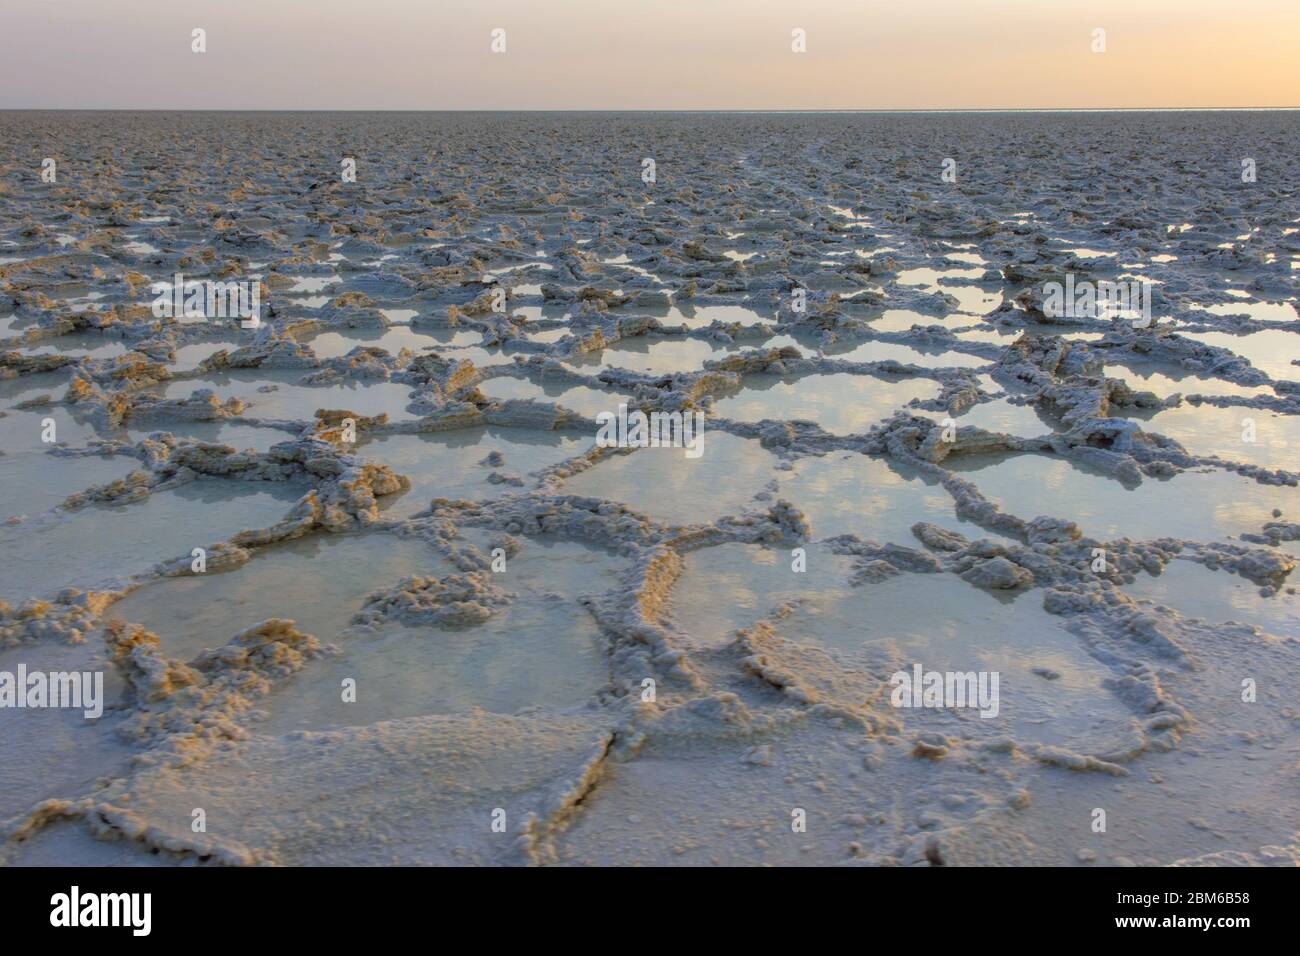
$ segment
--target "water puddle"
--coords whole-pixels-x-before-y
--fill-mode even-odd
[[[778,625],[778,633],[792,640],[822,645],[843,654],[850,664],[870,652],[890,654],[899,669],[910,672],[912,664],[920,664],[923,671],[998,673],[999,697],[996,717],[981,717],[975,708],[962,710],[971,732],[1014,735],[1018,739],[1102,749],[1126,729],[1133,714],[1101,684],[1114,674],[1085,653],[1081,643],[1044,610],[1036,595],[1025,595],[1013,600],[978,589],[949,574],[904,574],[849,589],[814,597]],[[1033,672],[1039,668],[1061,675],[1051,681]],[[898,717],[906,723],[909,709],[897,708]]]
[[[1273,397],[1272,389],[1239,385],[1220,379],[1200,376],[1172,364],[1107,364],[1103,371],[1107,377],[1123,379],[1133,390],[1150,391],[1163,398],[1176,394],[1188,395],[1197,394],[1212,396]]]
[[[345,409],[367,417],[386,413],[391,421],[413,420],[417,416],[405,410],[412,390],[409,385],[390,382],[352,382],[328,386],[304,386],[292,384],[303,376],[303,371],[251,370],[247,373],[213,374],[201,379],[190,379],[170,382],[162,390],[162,397],[170,399],[188,398],[195,390],[206,388],[214,389],[219,399],[239,398],[246,402],[245,417],[267,420],[313,421],[318,409]],[[273,390],[263,391],[265,386],[274,386]]]
[[[815,595],[833,593],[842,598],[847,592],[852,559],[834,554],[823,545],[805,545],[806,571],[795,572],[790,549],[779,549],[740,543],[726,543],[685,554],[682,572],[672,588],[668,620],[694,647],[720,647],[730,642],[738,629],[750,627],[783,603]]]
[[[532,489],[533,481],[527,475],[577,455],[592,444],[591,438],[570,433],[550,432],[519,428],[478,427],[447,432],[377,436],[356,449],[359,456],[388,464],[394,471],[411,479],[411,490],[379,499],[379,508],[386,519],[402,519],[427,508],[433,498],[480,500],[508,492]],[[522,480],[522,486],[490,482],[493,474]],[[494,451],[505,459],[497,466],[484,462]]]
[[[390,326],[381,334],[375,335],[375,330],[354,330],[321,332],[305,341],[322,360],[344,355],[361,346],[382,348],[394,355],[405,347],[421,355],[429,351],[441,351],[451,346],[474,346],[481,342],[481,334],[462,331],[435,333],[427,331],[417,331],[407,326]]]
[[[74,644],[52,641],[0,650],[0,670],[15,675],[21,665],[30,673],[87,672],[103,674],[102,696],[97,703],[103,712],[97,717],[86,717],[87,708],[19,708],[8,706],[0,710],[0,785],[8,815],[25,812],[44,799],[73,799],[91,790],[100,776],[123,776],[130,764],[131,751],[114,733],[121,719],[109,708],[121,700],[122,682],[104,656],[102,643],[95,640]]]
[[[183,421],[166,421],[128,428],[124,434],[125,439],[135,443],[159,432],[170,432],[176,439],[227,445],[239,451],[251,449],[264,453],[273,446],[282,442],[295,440],[297,436],[294,432],[276,428],[217,421]]]
[[[560,405],[593,420],[601,412],[617,413],[619,405],[628,403],[629,398],[618,393],[560,381],[549,381],[541,384],[525,379],[498,377],[481,383],[479,389],[488,397],[499,400],[532,400]]]
[[[1182,332],[1184,336],[1210,345],[1227,349],[1245,358],[1255,367],[1263,371],[1274,379],[1300,381],[1300,367],[1291,363],[1300,353],[1300,334],[1281,330],[1269,330],[1242,335],[1235,335],[1224,332]]]
[[[942,270],[922,267],[900,271],[895,279],[899,285],[922,286],[927,292],[950,295],[957,300],[956,311],[980,315],[987,314],[1001,303],[1003,298],[1000,288],[968,284],[973,280],[978,280],[985,273],[983,268]],[[959,283],[944,282],[945,278],[963,280]]]
[[[661,320],[667,326],[684,325],[691,329],[703,328],[710,325],[715,321],[726,323],[738,323],[745,326],[768,324],[775,322],[775,315],[753,308],[734,305],[692,305],[682,302],[673,305]]]
[[[120,340],[106,339],[102,336],[83,334],[62,336],[52,339],[42,340],[34,346],[20,347],[14,350],[24,355],[46,355],[61,354],[76,357],[108,358],[125,354],[128,350],[126,345]]]
[[[877,341],[870,341],[844,351],[827,350],[826,355],[836,359],[855,362],[877,362],[891,360],[924,368],[973,368],[990,364],[990,360],[959,352],[939,349],[925,350],[906,345]]]
[[[66,405],[52,405],[40,408],[0,410],[0,463],[6,455],[29,453],[42,453],[54,445],[80,447],[98,436],[92,422],[74,414]],[[53,426],[52,432],[47,427],[51,422]],[[52,440],[46,443],[47,434]]]
[[[270,618],[292,619],[298,628],[327,644],[336,642],[374,590],[389,586],[405,576],[442,576],[455,572],[454,565],[421,540],[380,533],[344,535],[314,534],[258,550],[252,561],[232,570],[156,580],[137,589],[112,606],[104,616],[142,625],[159,637],[165,655],[188,662],[202,650],[220,647],[240,632]]]
[[[1236,621],[1256,626],[1275,636],[1300,638],[1300,598],[1283,590],[1270,597],[1260,596],[1259,586],[1239,576],[1220,570],[1212,570],[1198,563],[1186,560],[1173,560],[1156,576],[1140,573],[1134,582],[1123,587],[1134,598],[1148,600],[1175,608],[1185,617],[1198,618],[1215,623]],[[1294,586],[1296,581],[1288,581],[1288,586]]]
[[[1115,479],[1066,460],[1031,454],[1018,455],[982,454],[947,458],[944,464],[975,485],[988,498],[1007,511],[1027,520],[1043,515],[1065,518],[1079,523],[1085,534],[1104,541],[1126,537],[1139,541],[1171,536],[1194,541],[1220,540],[1246,532],[1258,532],[1275,508],[1300,507],[1300,489],[1262,485],[1241,475],[1220,470],[1182,473],[1169,480],[1144,479],[1138,487],[1129,489]]]
[[[826,431],[837,434],[860,434],[915,399],[925,400],[936,397],[941,387],[930,379],[882,377],[844,373],[810,375],[795,379],[766,374],[750,374],[742,377],[742,390],[736,394],[717,399],[712,409],[716,415],[741,421],[755,422],[765,419],[784,421],[799,419],[816,422]]]
[[[1300,319],[1300,314],[1293,305],[1286,302],[1234,302],[1199,307],[1204,311],[1221,316],[1246,315],[1255,320],[1262,322],[1295,322]]]
[[[760,342],[743,341],[725,344],[690,338],[668,339],[648,339],[641,337],[625,339],[603,349],[567,360],[586,374],[599,370],[618,368],[649,374],[661,374],[702,369],[705,361],[716,361],[743,350],[758,348],[767,349],[789,346],[800,348],[799,342],[789,336],[777,335]]]
[[[1133,408],[1112,409],[1112,413],[1139,420],[1144,430],[1161,434],[1177,441],[1193,454],[1206,456],[1215,455],[1228,460],[1273,469],[1300,470],[1300,417],[1243,407],[1195,406],[1185,402],[1179,406],[1154,412]]]
[[[711,522],[720,517],[755,507],[753,499],[775,475],[776,458],[756,441],[705,428],[702,456],[690,460],[682,448],[643,448],[613,456],[565,481],[564,492],[619,501],[663,524],[676,525]]]
[[[999,536],[974,524],[957,518],[954,500],[937,480],[921,475],[905,464],[855,453],[834,452],[821,457],[806,457],[795,463],[795,472],[781,479],[778,497],[789,500],[802,510],[811,524],[815,540],[848,533],[880,543],[895,543],[919,549],[923,547],[910,528],[919,521],[930,522],[973,539]]]
[[[577,601],[581,595],[604,591],[616,583],[622,561],[608,552],[572,542],[529,539],[499,577],[499,586],[516,594],[515,600],[482,623],[470,626],[408,626],[389,622],[374,632],[354,630],[340,638],[341,654],[315,662],[264,702],[270,718],[256,727],[259,732],[281,734],[297,730],[370,724],[376,721],[428,714],[468,713],[477,708],[497,713],[515,713],[526,708],[572,708],[589,702],[608,682],[604,641],[593,618]],[[356,702],[343,703],[340,687],[346,677],[356,681]]]
[[[122,456],[88,456],[68,457],[52,455],[35,449],[17,453],[11,452],[0,457],[0,486],[5,490],[0,505],[0,521],[19,517],[34,518],[59,505],[69,496],[91,487],[124,478],[132,471],[141,467],[134,459]],[[0,580],[6,574],[0,569]],[[6,532],[0,526],[0,536]]]
[[[46,523],[0,528],[0,598],[13,601],[46,594],[72,584],[86,590],[148,569],[156,563],[189,554],[194,547],[209,547],[242,530],[267,527],[281,520],[306,489],[296,484],[205,479],[153,494],[140,502],[114,506],[92,505]]]
[[[1028,439],[1063,429],[1061,423],[1032,405],[1014,404],[1005,399],[997,399],[992,401],[976,404],[956,415],[945,412],[921,411],[917,413],[941,422],[951,418],[957,427],[972,426],[993,432],[1004,433]]]

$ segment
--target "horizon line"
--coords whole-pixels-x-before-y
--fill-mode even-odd
[[[20,107],[0,106],[0,112],[98,112],[165,113],[169,112],[196,113],[524,113],[528,114],[581,113],[759,114],[770,113],[793,114],[952,113],[1100,113],[1119,112],[1132,113],[1155,112],[1300,112],[1300,106],[1168,107],[980,107],[955,108],[947,107],[907,108],[462,108],[377,108],[371,107],[325,108],[277,107],[272,108],[172,107]]]

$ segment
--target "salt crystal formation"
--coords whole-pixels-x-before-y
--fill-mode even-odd
[[[1293,113],[866,115],[67,114],[0,114],[0,670],[107,671],[107,703],[98,721],[59,709],[0,709],[0,860],[11,863],[410,864],[1239,864],[1300,862],[1297,558],[1300,554],[1300,317],[1296,313],[1300,170]],[[1043,289],[1064,280],[1148,282],[1153,322],[1052,314]],[[596,413],[706,414],[702,452],[597,443]],[[897,706],[891,679],[913,671],[996,673],[997,707]],[[153,306],[182,282],[241,282],[259,301],[258,321]],[[41,181],[41,156],[59,157],[57,182]],[[1259,180],[1243,183],[1237,156],[1254,158]]]

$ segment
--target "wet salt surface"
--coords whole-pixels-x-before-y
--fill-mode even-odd
[[[407,348],[418,353],[444,349],[450,346],[475,346],[482,338],[475,333],[459,332],[434,333],[417,330],[404,326],[392,326],[379,335],[358,329],[341,332],[322,332],[304,340],[319,358],[327,359],[345,355],[358,347],[378,347],[395,354],[403,348]]]
[[[54,446],[81,447],[98,435],[93,423],[64,406],[58,404],[26,409],[10,409],[0,420],[0,447],[9,455],[43,453]],[[52,441],[46,441],[48,422],[53,423]]]
[[[389,465],[397,472],[411,477],[411,490],[380,500],[380,512],[388,519],[405,518],[428,508],[433,498],[481,500],[496,497],[505,491],[520,491],[533,485],[528,475],[579,454],[592,445],[591,439],[569,433],[541,432],[530,429],[483,427],[427,434],[378,436],[358,447],[358,455]],[[492,483],[493,475],[520,479],[522,485]],[[495,451],[505,459],[499,467],[484,460]]]
[[[1274,395],[1271,389],[1245,386],[1219,379],[1192,374],[1172,365],[1152,366],[1148,364],[1136,363],[1107,366],[1105,372],[1106,376],[1124,380],[1129,387],[1141,391],[1151,391],[1164,399],[1176,394],[1187,395],[1257,397]]]
[[[979,279],[984,269],[957,269],[939,270],[926,268],[901,271],[896,280],[903,285],[917,285],[931,292],[952,296],[957,302],[956,311],[978,315],[983,315],[997,307],[1002,300],[1002,296],[995,286],[987,288],[966,283]],[[946,280],[964,280],[960,283],[941,281]]]
[[[892,543],[915,547],[919,544],[910,528],[919,521],[929,522],[973,539],[998,535],[975,524],[957,518],[954,500],[936,479],[921,476],[913,467],[869,456],[833,452],[822,457],[812,457],[801,460],[790,477],[781,479],[779,496],[795,503],[808,516],[815,539],[849,533],[884,544]]]
[[[969,329],[955,333],[958,338],[972,342],[987,342],[1003,346],[1008,346],[1014,343],[1023,333],[1021,329],[1014,328],[1008,329],[994,327]],[[1067,327],[1043,325],[1035,328],[1034,333],[1056,335],[1065,341],[1090,342],[1103,338],[1104,332],[1081,331]]]
[[[740,393],[715,400],[713,411],[718,416],[754,423],[763,419],[786,420],[800,419],[818,423],[823,429],[836,434],[860,433],[914,399],[925,400],[936,397],[939,390],[938,384],[928,379],[884,378],[846,374],[812,375],[795,380],[769,375],[752,375],[744,377]]]
[[[45,673],[62,672],[108,671],[103,684],[103,714],[97,718],[86,718],[84,709],[22,708],[5,710],[5,746],[0,749],[0,787],[6,793],[33,803],[92,785],[99,776],[121,774],[129,764],[134,750],[115,735],[121,717],[109,708],[122,700],[122,685],[94,643],[50,645],[36,650],[28,648],[0,649],[0,672],[15,674],[20,666]]]
[[[715,322],[730,323],[738,323],[745,326],[753,326],[773,322],[775,317],[767,311],[743,306],[723,305],[700,305],[678,304],[670,307],[660,320],[666,325],[684,325],[690,329],[704,328]]]
[[[752,626],[785,602],[829,591],[841,596],[848,589],[849,560],[822,546],[808,548],[808,572],[795,572],[790,551],[742,544],[726,544],[690,553],[685,559],[682,576],[674,590],[669,613],[670,620],[696,645],[716,647],[728,643],[739,629]]]
[[[227,445],[241,451],[251,448],[263,453],[275,445],[293,439],[295,433],[278,428],[227,422],[193,421],[166,421],[125,429],[126,440],[137,442],[161,433],[168,433],[179,440],[189,439],[193,441]]]
[[[1262,485],[1249,478],[1220,470],[1187,472],[1167,480],[1146,479],[1135,488],[1125,487],[1120,481],[1067,461],[1036,455],[1013,456],[975,455],[950,463],[957,475],[976,484],[983,494],[1006,511],[1026,519],[1048,514],[1077,522],[1085,533],[1102,541],[1115,539],[1152,540],[1162,537],[1179,537],[1197,541],[1223,540],[1247,532],[1256,532],[1276,508],[1291,512],[1300,506],[1300,492],[1296,488]]]
[[[1293,365],[1293,360],[1300,356],[1300,333],[1277,330],[1269,330],[1240,335],[1218,332],[1190,332],[1180,333],[1191,339],[1229,350],[1248,359],[1252,365],[1278,380],[1300,381],[1300,366]]]
[[[233,340],[212,341],[179,346],[176,350],[176,359],[171,367],[178,372],[189,372],[197,369],[201,363],[222,349],[229,351],[239,347],[243,343]]]
[[[60,823],[51,825],[17,847],[11,863],[15,866],[48,867],[68,866],[71,860],[82,866],[125,867],[169,867],[175,865],[171,859],[159,853],[142,853],[133,844],[98,840],[74,823]]]
[[[188,848],[232,861],[290,863],[901,862],[1078,864],[1091,808],[1119,799],[1131,810],[1097,851],[1099,862],[1163,863],[1220,851],[1297,857],[1292,708],[1299,630],[1291,570],[1280,565],[1271,598],[1244,577],[1179,559],[1115,588],[1170,607],[1142,619],[1109,619],[1069,543],[1034,544],[965,519],[938,476],[949,470],[1012,515],[1073,520],[1095,538],[1248,544],[1241,536],[1300,514],[1296,487],[1189,467],[1154,444],[1141,450],[1175,474],[1130,488],[1082,459],[1113,446],[1103,420],[1066,431],[1043,388],[1086,409],[1093,395],[1072,373],[1084,364],[1159,396],[1227,396],[1238,404],[1108,409],[1199,454],[1291,472],[1299,410],[1286,391],[1228,382],[1229,366],[1114,326],[1043,324],[999,307],[1079,255],[1090,270],[1158,278],[1174,324],[1218,328],[1182,336],[1231,350],[1278,380],[1299,380],[1295,331],[1229,334],[1235,316],[1291,323],[1295,280],[1230,251],[1236,233],[1283,257],[1295,151],[1270,150],[1271,192],[1222,189],[1213,171],[1246,125],[1258,144],[1294,142],[1294,117],[1273,114],[1028,117],[640,117],[623,121],[650,154],[670,156],[676,194],[631,195],[610,174],[601,117],[414,120],[410,118],[249,117],[237,131],[189,116],[198,164],[175,172],[184,189],[146,203],[143,229],[108,228],[94,206],[34,243],[23,231],[84,200],[77,186],[9,192],[0,219],[0,336],[64,332],[6,343],[0,363],[0,517],[28,515],[0,529],[0,601],[105,585],[277,521],[310,489],[319,508],[233,569],[149,580],[98,614],[73,601],[0,612],[0,669],[23,663],[102,668],[119,711],[95,724],[63,712],[0,712],[0,735],[23,744],[0,755],[0,820],[52,797],[128,806],[156,835],[123,844],[92,841],[90,815],[39,825],[29,840],[0,845],[0,862],[178,863]],[[123,725],[145,711],[107,652],[106,618],[131,620],[159,636],[160,674],[272,617],[335,647],[322,657],[285,636],[203,674],[249,696],[217,701],[218,717],[251,732],[211,753],[182,734],[150,739]],[[593,431],[466,405],[420,434],[381,427],[342,447],[253,421],[311,422],[317,409],[345,410],[403,425],[476,389],[494,399],[535,399],[591,416],[631,397],[695,407],[760,430],[766,444],[706,425],[701,459],[669,447],[591,456]],[[250,368],[158,382],[145,356],[184,376],[222,348],[259,361],[256,333],[134,315],[123,273],[168,275],[183,255],[234,276],[273,276],[268,324],[309,346],[339,384],[300,385],[313,368]],[[156,155],[156,138],[123,131],[109,113],[56,122],[0,113],[0,141],[30,152],[34,137],[80,156],[117,143],[98,180],[107,196]],[[499,547],[510,554],[468,597],[464,623],[350,624],[369,594],[417,574],[445,580],[493,561]],[[929,670],[999,672],[1000,714],[892,708],[887,676],[914,661]],[[986,436],[931,461],[926,429],[950,415],[908,404],[935,398],[965,368],[991,398],[951,413],[957,425],[1052,441],[1060,456],[1020,452]],[[386,143],[366,194],[341,200],[308,188],[321,137],[345,133]],[[930,153],[937,122],[963,142],[963,186],[926,201],[898,164]],[[40,435],[46,417],[67,447],[111,440],[121,452],[154,434],[253,449],[253,455],[194,454],[177,474],[164,441],[111,457],[52,456]],[[241,421],[195,421],[187,411],[132,415],[135,403],[207,389],[248,402]],[[45,514],[67,496],[150,467],[164,486],[135,502]],[[949,568],[993,554],[1037,568],[1038,579],[1006,591],[973,585]],[[831,550],[836,535],[910,549],[946,569],[927,574]],[[1129,665],[1160,676],[1160,696],[1190,716],[1167,735],[1144,724],[1169,714],[1116,687]],[[706,362],[793,345],[795,373],[748,360],[691,391]],[[446,204],[446,158],[475,155],[472,173],[456,168],[456,215],[433,224],[436,240],[410,227]],[[953,329],[965,343],[1008,349],[1029,331],[1041,346],[985,357],[952,350],[912,326]],[[977,541],[977,558],[925,547],[911,529],[921,521]],[[477,371],[545,355],[577,374],[516,378]],[[210,159],[234,148],[247,157],[257,202],[234,199],[230,170]],[[935,377],[847,374],[821,362],[912,363]],[[88,308],[117,310],[122,328],[65,334]],[[149,708],[178,707],[172,726],[198,725],[185,694],[161,689]],[[1256,709],[1233,707],[1242,673],[1269,674]],[[510,808],[511,839],[476,835],[495,805]],[[647,317],[669,326],[747,325],[686,338],[645,329]],[[211,234],[210,204],[221,203],[246,249]],[[188,830],[188,810],[201,801],[213,810],[207,843]],[[1061,148],[1030,159],[1005,143],[1045,135]],[[807,806],[814,836],[790,840],[788,807]],[[509,315],[494,312],[483,294],[496,281],[512,284]],[[604,305],[604,296],[667,292],[670,303]],[[1061,203],[1079,188],[1079,156],[1094,171],[1084,207]],[[1124,145],[1133,121],[1160,148],[1134,156]],[[1071,614],[1048,613],[1049,587],[1081,601]],[[52,354],[94,361],[53,372],[33,371]],[[245,468],[291,472],[292,482],[240,480]],[[355,223],[347,240],[320,239],[322,221]],[[790,282],[810,290],[808,312],[790,312]],[[1151,199],[1152,225],[1133,217],[1134,196]],[[1299,541],[1257,550],[1300,560]],[[523,819],[537,821],[526,851],[514,837]],[[815,421],[830,438],[780,424]],[[1207,207],[1233,226],[1198,223]],[[361,345],[389,353],[345,358]]]
[[[912,364],[924,368],[972,368],[988,365],[988,360],[975,356],[944,349],[923,350],[904,345],[887,342],[871,341],[844,351],[829,348],[825,354],[836,359],[854,362],[877,362],[890,360],[905,364]]]
[[[1124,586],[1124,590],[1134,597],[1173,607],[1185,616],[1196,617],[1217,623],[1235,620],[1259,627],[1272,634],[1282,636],[1300,634],[1300,598],[1284,591],[1268,597],[1261,596],[1258,584],[1221,570],[1212,570],[1192,561],[1176,560],[1165,567],[1160,575],[1139,574],[1134,582]]]
[[[587,375],[606,368],[622,368],[637,372],[659,374],[675,371],[702,369],[706,361],[716,361],[747,347],[747,343],[741,342],[728,345],[691,338],[650,340],[642,338],[632,338],[617,342],[598,351],[575,357],[570,364]],[[800,347],[800,343],[788,336],[776,335],[761,341],[762,348]]]
[[[88,588],[148,570],[152,565],[188,554],[192,549],[217,543],[244,529],[266,527],[279,521],[306,489],[294,483],[199,481],[125,505],[90,505],[74,513],[63,514],[47,522],[0,528],[0,551],[15,553],[19,549],[29,552],[22,562],[8,562],[0,577],[0,598],[12,601],[31,595],[48,594],[67,584]]]
[[[371,591],[403,576],[450,573],[450,563],[423,542],[382,533],[363,534],[312,536],[279,544],[261,551],[253,561],[233,570],[159,580],[137,589],[111,607],[109,616],[147,627],[162,639],[164,650],[178,659],[189,660],[203,650],[219,647],[235,634],[271,617],[291,618],[299,629],[331,644],[347,629]]]
[[[389,382],[350,382],[344,385],[302,386],[296,383],[303,375],[295,370],[268,374],[243,372],[209,375],[203,378],[173,381],[158,391],[160,397],[171,399],[187,399],[198,389],[212,389],[222,401],[234,398],[242,399],[248,406],[242,414],[246,417],[267,420],[313,421],[318,409],[345,409],[367,417],[387,414],[390,421],[412,420],[417,416],[405,410],[411,391],[410,386]]]
[[[561,381],[547,381],[541,384],[525,379],[497,377],[483,383],[480,390],[490,398],[502,401],[511,400],[530,400],[557,404],[593,421],[602,412],[617,414],[619,404],[626,404],[629,400],[628,396],[583,385],[575,385]]]
[[[68,381],[68,374],[66,370],[36,373],[13,378],[0,378],[0,410],[9,410],[13,403],[25,402],[41,395],[48,395],[52,397],[61,396],[66,389]]]
[[[685,448],[644,448],[614,455],[600,464],[565,481],[564,490],[569,493],[615,500],[664,524],[681,525],[710,521],[752,507],[754,499],[776,475],[776,458],[757,441],[705,429],[703,454],[697,459],[687,458]]]
[[[1300,315],[1293,304],[1285,302],[1230,302],[1203,307],[1205,311],[1222,316],[1247,315],[1251,318],[1263,322],[1296,322]]]
[[[1300,461],[1300,416],[1281,415],[1264,410],[1245,407],[1222,407],[1185,403],[1176,407],[1155,411],[1124,408],[1125,416],[1139,421],[1145,430],[1156,432],[1180,442],[1193,454],[1218,456],[1228,460],[1274,469],[1294,470]]]
[[[919,662],[925,670],[999,673],[1002,705],[996,717],[971,716],[983,733],[1014,733],[1018,738],[1065,745],[1089,739],[1098,730],[1106,737],[1123,730],[1131,713],[1101,685],[1111,672],[1092,658],[1033,595],[1002,596],[980,590],[949,574],[906,574],[843,591],[813,596],[778,626],[791,639],[810,641],[857,660],[873,653],[889,655],[891,673]],[[1033,672],[1038,667],[1062,675],[1050,681]]]
[[[103,358],[125,354],[128,349],[124,343],[99,336],[82,335],[80,336],[65,336],[44,340],[38,344],[30,346],[20,346],[14,350],[21,355],[53,355],[62,354],[80,358],[84,357]]]
[[[273,715],[256,730],[272,734],[342,725],[362,725],[411,715],[462,713],[478,708],[497,713],[513,713],[529,707],[567,708],[584,705],[606,684],[607,674],[598,628],[578,602],[580,595],[605,589],[621,564],[615,555],[579,544],[535,539],[511,562],[510,589],[517,595],[513,602],[485,622],[473,625],[416,626],[388,623],[373,632],[353,631],[340,637],[341,652],[268,702]],[[338,687],[344,677],[355,678],[358,688],[356,704],[342,704]],[[376,584],[393,580],[393,576],[374,577]]]
[[[1004,399],[996,399],[971,406],[957,413],[922,410],[918,413],[942,423],[950,418],[958,428],[968,426],[1025,437],[1048,434],[1062,429],[1062,423],[1049,413],[1033,405],[1017,404]]]
[[[927,327],[933,325],[947,326],[955,328],[972,324],[975,320],[967,316],[951,315],[929,315],[911,310],[886,308],[877,315],[870,315],[870,327],[874,330],[882,332],[905,332],[916,326]]]
[[[139,466],[137,462],[122,456],[89,456],[57,460],[45,451],[30,451],[23,453],[11,453],[0,457],[0,481],[5,489],[4,500],[0,507],[4,519],[35,518],[62,504],[67,497],[91,487],[124,478]],[[4,527],[0,526],[0,535],[6,534]]]

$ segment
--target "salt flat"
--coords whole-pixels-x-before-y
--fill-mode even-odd
[[[0,665],[107,670],[109,706],[97,721],[50,709],[1,710],[0,862],[296,864],[888,864],[1300,862],[1296,693],[1300,690],[1300,445],[1300,167],[1297,113],[857,114],[296,114],[0,112]],[[594,416],[620,408],[704,415],[703,450],[601,447]],[[913,668],[1000,675],[997,708],[898,706],[892,676]],[[1067,275],[1071,282],[1147,282],[1152,320],[1047,314],[1044,290]],[[258,316],[156,307],[183,283],[244,283]],[[1257,161],[1258,181],[1242,181],[1240,157]],[[57,181],[41,179],[44,156],[58,157]]]

